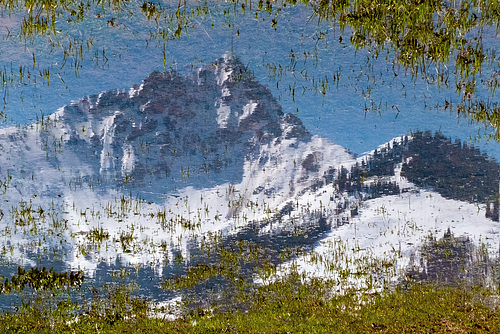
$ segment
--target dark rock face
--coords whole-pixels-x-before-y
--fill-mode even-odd
[[[285,115],[269,90],[258,83],[238,59],[225,57],[212,64],[202,68],[188,76],[181,76],[174,72],[154,72],[145,79],[143,84],[134,86],[129,92],[111,91],[88,97],[65,107],[58,119],[66,134],[65,149],[81,152],[80,157],[92,170],[95,176],[120,184],[139,185],[154,181],[183,179],[189,184],[206,183],[210,174],[221,182],[237,182],[241,177],[243,164],[246,158],[258,153],[262,146],[282,137],[288,139],[308,140],[310,135],[297,117],[290,114]],[[49,128],[44,135],[48,138],[53,135]]]
[[[301,120],[297,117],[292,114],[287,114],[283,116],[282,125],[284,132],[285,139],[296,138],[306,138],[310,137],[310,133],[307,130],[303,125]]]

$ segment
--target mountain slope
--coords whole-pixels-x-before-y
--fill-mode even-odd
[[[271,238],[275,235],[292,235],[291,231],[303,230],[309,247],[318,246],[317,241],[330,235],[349,241],[365,234],[366,248],[401,241],[412,247],[402,249],[407,259],[422,244],[421,239],[430,229],[428,212],[441,223],[438,233],[450,226],[462,234],[470,226],[483,226],[470,232],[474,238],[486,233],[496,241],[494,220],[498,204],[490,178],[498,169],[498,164],[464,146],[443,145],[446,140],[437,136],[422,135],[394,140],[366,156],[355,158],[344,148],[319,137],[311,135],[295,115],[284,113],[268,89],[258,83],[237,58],[226,56],[184,77],[172,72],[155,72],[128,91],[108,91],[76,101],[30,127],[6,129],[0,133],[0,188],[6,192],[0,206],[4,215],[1,221],[3,260],[35,265],[37,258],[60,261],[74,268],[86,269],[90,273],[98,269],[100,264],[153,265],[161,273],[168,270],[164,259],[173,260],[174,251],[180,251],[185,259],[201,236],[219,234],[224,237],[241,233],[249,226],[256,226],[252,238]],[[472,169],[463,160],[454,158],[460,155],[476,157],[469,163],[481,163],[485,172],[474,174],[476,185],[485,184],[485,188],[475,190],[479,197],[461,196],[453,200],[437,186],[440,194],[420,187],[437,187],[433,179],[422,179],[416,169],[440,169],[446,156],[446,172],[461,171],[460,179],[466,180]],[[418,231],[402,239],[387,240],[374,235],[401,220],[380,220],[373,208],[382,206],[389,210],[385,203],[392,203],[400,216],[408,215]],[[479,215],[461,227],[453,226],[453,222],[463,221],[462,213],[447,207],[477,208]],[[435,146],[440,147],[435,164],[423,155]],[[403,209],[405,201],[412,201],[423,212],[420,219],[412,208]],[[457,184],[456,178],[439,177],[445,185]],[[439,199],[439,205],[423,200],[429,196]],[[277,252],[287,243],[275,244]],[[309,228],[320,223],[321,229]],[[292,236],[283,239],[292,242]]]

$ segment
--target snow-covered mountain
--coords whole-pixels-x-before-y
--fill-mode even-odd
[[[345,148],[310,134],[297,116],[283,111],[268,89],[258,83],[237,58],[226,56],[186,76],[170,72],[155,72],[129,91],[109,91],[75,101],[29,127],[7,129],[0,132],[0,185],[4,193],[0,207],[4,215],[0,221],[2,256],[5,261],[33,264],[38,257],[57,258],[70,266],[93,272],[100,262],[163,266],[165,257],[172,259],[172,249],[179,249],[187,260],[191,243],[202,235],[218,233],[225,235],[237,233],[250,224],[258,227],[257,235],[281,233],[321,221],[323,231],[311,236],[311,245],[321,248],[320,239],[328,240],[341,236],[347,242],[363,240],[363,248],[382,256],[397,244],[406,257],[402,264],[407,264],[425,235],[432,230],[437,233],[450,228],[460,234],[468,233],[472,239],[490,238],[492,251],[498,248],[498,226],[494,221],[498,216],[498,165],[472,148],[457,146],[437,135],[423,134],[395,139],[363,157],[354,157]],[[388,238],[389,225],[399,223],[414,226]],[[434,161],[427,159],[433,147],[438,147]],[[471,166],[480,165],[471,177]],[[376,212],[384,212],[382,221]]]

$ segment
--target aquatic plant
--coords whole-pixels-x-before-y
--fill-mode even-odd
[[[59,291],[64,288],[68,288],[76,286],[81,286],[85,279],[85,277],[82,271],[77,272],[63,273],[56,272],[52,268],[48,270],[44,267],[42,269],[34,268],[28,270],[18,267],[17,275],[12,276],[11,280],[5,279],[4,283],[0,283],[0,293],[8,293],[12,291],[22,291],[27,287],[37,291],[50,291],[54,292]]]
[[[462,101],[455,105],[455,111],[470,116],[471,120],[498,128],[497,112],[492,108],[486,108],[489,102],[476,98],[476,89],[484,86],[494,92],[498,84],[495,51],[482,41],[491,39],[500,26],[498,4],[494,1],[402,1],[364,0],[342,1],[333,0],[321,1],[298,1],[294,0],[217,2],[210,5],[204,1],[182,1],[175,3],[113,0],[109,1],[82,2],[78,0],[65,1],[33,2],[23,1],[0,1],[1,15],[14,17],[16,24],[9,32],[5,44],[16,37],[25,43],[38,45],[30,54],[32,64],[13,65],[0,71],[6,104],[8,88],[20,84],[37,84],[38,79],[49,85],[51,76],[56,75],[64,82],[60,69],[70,65],[76,75],[89,58],[93,64],[100,66],[111,59],[107,54],[107,46],[97,42],[101,37],[92,33],[82,38],[73,34],[74,29],[86,29],[83,21],[91,27],[96,24],[105,31],[116,34],[122,25],[141,21],[146,29],[134,33],[143,36],[148,45],[155,44],[163,54],[163,66],[167,67],[166,60],[167,44],[172,40],[183,38],[200,25],[201,20],[216,29],[228,29],[238,38],[240,31],[234,27],[240,19],[250,16],[269,22],[277,31],[291,7],[303,6],[309,13],[309,24],[316,24],[314,37],[318,42],[330,40],[329,35],[335,34],[340,44],[349,41],[357,49],[368,49],[370,53],[366,67],[370,69],[370,58],[384,57],[392,63],[395,77],[400,67],[413,77],[423,77],[428,83],[455,88]],[[301,77],[310,82],[313,91],[323,96],[344,77],[339,72],[331,77],[325,76],[317,77],[298,67],[299,60],[318,62],[318,49],[304,51],[304,57],[290,51],[289,64],[267,64],[271,76],[294,75],[299,72]],[[43,58],[40,53],[48,54],[63,66],[56,68],[38,60]],[[300,85],[294,84],[287,90],[294,101]],[[365,98],[371,95],[371,87],[362,87],[361,92]],[[367,111],[377,107],[367,105]],[[48,47],[38,47],[44,44]]]

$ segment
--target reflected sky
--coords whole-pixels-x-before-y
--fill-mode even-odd
[[[375,60],[369,50],[355,50],[349,42],[350,30],[342,32],[326,24],[317,25],[315,19],[310,19],[310,9],[303,6],[283,9],[275,31],[265,14],[257,19],[252,14],[229,16],[215,13],[208,18],[197,17],[192,20],[192,27],[179,39],[167,41],[164,54],[158,42],[148,39],[149,29],[154,29],[154,23],[137,22],[123,14],[115,28],[106,28],[106,20],[94,18],[83,24],[61,24],[65,28],[70,28],[71,36],[93,37],[93,48],[76,75],[68,62],[62,70],[61,50],[56,49],[44,57],[42,51],[48,48],[41,40],[25,47],[11,36],[10,47],[1,51],[0,65],[9,70],[11,66],[16,71],[20,65],[32,67],[32,53],[38,51],[37,66],[52,65],[50,84],[24,85],[10,89],[5,112],[9,125],[33,123],[42,114],[47,115],[76,99],[111,89],[128,89],[141,81],[154,70],[174,70],[183,73],[212,62],[231,50],[250,69],[261,84],[268,87],[286,112],[297,113],[311,133],[327,138],[357,154],[372,150],[396,136],[407,135],[417,131],[440,131],[446,136],[472,142],[496,158],[500,158],[499,146],[484,139],[477,140],[489,132],[481,126],[472,124],[466,119],[444,110],[445,100],[457,104],[460,100],[452,73],[449,79],[449,88],[436,86],[419,77],[414,79],[401,68],[393,68],[391,57],[383,54]],[[497,99],[484,87],[477,90],[484,100],[493,102]],[[4,27],[0,30],[6,37],[7,25],[13,30],[15,17],[8,21],[2,21]],[[499,42],[492,37],[484,43],[491,47]],[[490,73],[485,68],[482,78],[488,80]],[[102,46],[106,47],[105,59],[102,54]],[[284,70],[273,72],[279,65]],[[328,81],[323,93],[321,85]],[[340,72],[339,81],[334,80]]]

